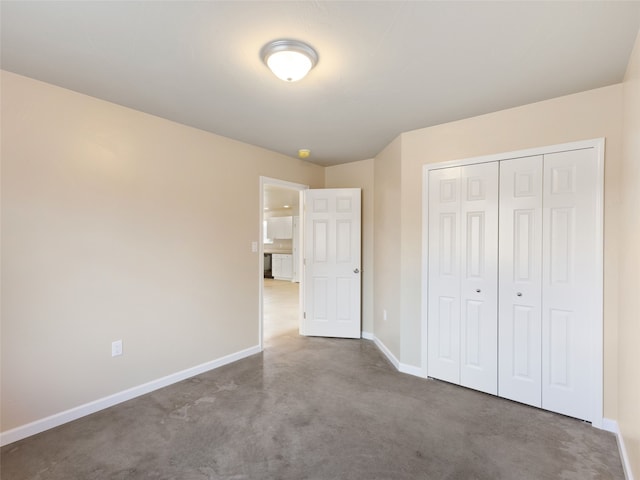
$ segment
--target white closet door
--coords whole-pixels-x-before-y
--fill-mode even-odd
[[[460,383],[460,227],[460,167],[429,171],[428,254],[429,259],[428,282],[428,376],[455,383]]]
[[[500,225],[499,242],[500,246],[499,265],[499,396],[541,408],[542,396],[541,392],[542,358],[541,334],[542,230],[542,182],[543,156],[534,156],[500,162]]]
[[[428,369],[429,376],[490,393],[497,394],[497,293],[498,163],[492,163],[435,170],[429,172],[429,234]]]
[[[596,149],[584,149],[544,155],[543,237],[542,346],[543,369],[542,380],[542,408],[583,419],[591,418],[592,410],[590,401],[593,397],[591,380],[593,356],[592,345],[595,305],[595,299],[601,294],[597,290],[595,264],[593,257],[596,251],[597,208],[595,192],[598,185]]]
[[[460,347],[461,352],[460,384],[486,393],[497,394],[497,301],[498,251],[498,162],[461,167],[461,250]]]

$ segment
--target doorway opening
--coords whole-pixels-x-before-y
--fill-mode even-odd
[[[300,327],[302,304],[301,297],[302,267],[301,240],[302,232],[300,220],[300,192],[306,190],[309,186],[267,177],[260,177],[260,239],[259,257],[260,261],[259,282],[259,332],[261,349],[273,339],[293,331],[298,332]]]

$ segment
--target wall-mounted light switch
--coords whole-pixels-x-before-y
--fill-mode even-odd
[[[123,354],[123,347],[122,340],[119,340],[112,342],[112,347],[111,354],[112,352],[112,357],[119,356]]]

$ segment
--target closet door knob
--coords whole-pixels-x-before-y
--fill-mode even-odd
[[[517,296],[520,297],[522,296],[522,293],[521,292],[517,292]]]

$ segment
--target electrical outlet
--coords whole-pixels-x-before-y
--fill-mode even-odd
[[[112,357],[119,356],[123,354],[123,347],[122,340],[118,340],[113,342],[112,343],[112,347],[111,351]]]
[[[254,254],[255,253],[258,251],[258,243],[256,241],[252,241],[254,242],[251,242],[251,250]]]

